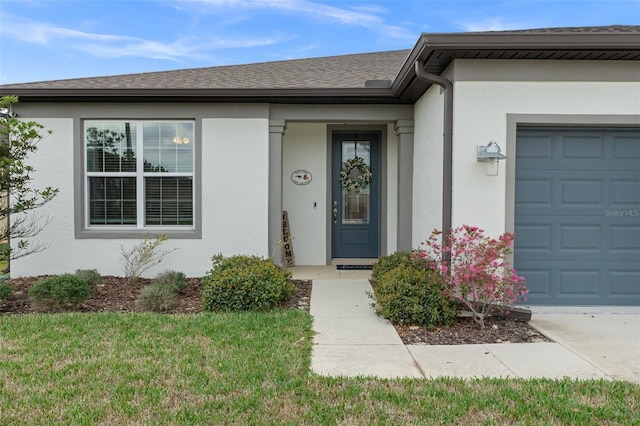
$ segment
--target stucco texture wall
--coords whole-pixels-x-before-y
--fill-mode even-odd
[[[289,123],[283,141],[283,209],[288,212],[290,228],[293,238],[293,246],[296,265],[322,265],[326,264],[327,224],[327,124],[315,123]],[[306,185],[297,185],[292,182],[291,175],[296,170],[308,170],[312,176],[312,182]]]
[[[268,256],[267,228],[268,180],[268,120],[259,118],[246,119],[202,119],[202,208],[197,214],[202,214],[202,239],[170,239],[163,246],[179,249],[166,257],[161,264],[148,271],[145,275],[152,276],[165,269],[181,270],[189,276],[201,276],[210,268],[212,255],[221,251],[226,255],[242,253]],[[73,156],[74,136],[72,119],[31,118],[54,132],[39,144],[39,150],[28,159],[36,171],[33,175],[35,187],[53,186],[60,189],[58,196],[38,212],[44,216],[49,216],[51,221],[36,238],[49,245],[46,250],[12,262],[11,274],[15,277],[72,272],[79,268],[97,269],[102,275],[122,275],[120,263],[120,245],[129,248],[140,242],[140,239],[74,239],[74,171]]]
[[[640,119],[640,84],[637,77],[640,73],[639,64],[597,63],[598,74],[593,73],[588,62],[556,61],[552,64],[521,62],[515,61],[506,66],[506,61],[468,61],[455,62],[451,75],[454,85],[453,172],[453,226],[472,224],[484,228],[490,236],[506,231],[507,216],[506,191],[515,184],[507,179],[506,163],[515,161],[515,152],[509,152],[507,136],[507,114],[515,114],[608,116],[637,115]],[[442,104],[435,101],[432,87],[416,105],[416,171],[414,175],[415,191],[420,192],[420,182],[434,173],[422,169],[434,167],[434,159],[429,157],[438,153],[438,146],[442,146],[442,136],[428,127],[441,125],[441,120],[434,124],[433,119],[442,112]],[[424,232],[423,222],[435,222],[431,217],[425,219],[425,215],[435,215],[432,204],[437,193],[435,188],[416,195],[414,202],[414,243]],[[487,165],[476,160],[476,145],[485,145],[492,140],[496,141],[509,158],[499,162],[498,176],[487,176]],[[610,77],[617,81],[606,81]]]

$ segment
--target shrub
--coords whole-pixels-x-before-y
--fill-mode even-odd
[[[75,275],[80,278],[84,280],[88,284],[90,288],[94,288],[101,283],[102,279],[101,275],[99,273],[96,269],[79,269],[75,271]]]
[[[375,300],[373,305],[377,313],[395,324],[424,325],[428,327],[433,327],[440,324],[450,324],[457,314],[457,308],[445,294],[441,277],[437,272],[424,268],[399,266],[382,275],[374,287],[373,296]]]
[[[187,279],[185,274],[181,272],[172,270],[168,270],[158,274],[153,280],[153,284],[166,287],[172,289],[173,292],[177,294],[185,290],[187,286]]]
[[[226,258],[221,255],[212,256],[213,267],[202,280],[202,286],[203,310],[210,311],[267,310],[276,307],[294,295],[295,287],[291,282],[292,273],[275,264],[272,260],[253,256],[247,256],[239,255]]]
[[[31,301],[36,306],[48,309],[60,309],[69,307],[74,308],[84,301],[90,296],[90,290],[86,281],[72,274],[63,274],[63,275],[47,278],[34,284],[27,290]]]
[[[427,261],[414,251],[399,251],[386,256],[380,257],[378,261],[373,265],[371,279],[375,285],[384,274],[398,267],[424,267],[427,265]]]
[[[143,287],[136,300],[136,306],[138,309],[156,312],[163,312],[168,311],[175,307],[177,302],[176,292],[174,287],[156,283]]]
[[[134,283],[140,277],[143,272],[156,265],[162,261],[165,256],[176,250],[175,248],[167,250],[159,248],[167,239],[167,235],[161,235],[151,241],[146,235],[143,241],[128,250],[121,246],[121,264],[123,271],[125,277]]]
[[[0,301],[3,301],[9,298],[13,292],[13,289],[6,282],[2,281],[0,281]]]
[[[441,231],[434,229],[428,240],[424,243],[426,247],[421,252],[425,258],[436,259],[435,263],[429,266],[442,274],[448,293],[463,304],[471,313],[473,318],[480,327],[484,329],[484,318],[497,311],[506,311],[518,301],[523,299],[528,290],[524,284],[524,278],[518,275],[508,262],[508,257],[512,252],[515,234],[505,233],[495,239],[484,235],[484,230],[474,226],[463,225],[455,229],[441,242]]]

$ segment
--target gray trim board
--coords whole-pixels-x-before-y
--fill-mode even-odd
[[[273,252],[273,260],[278,264],[282,264],[281,251],[277,249],[278,243],[283,235],[282,228],[283,194],[283,180],[282,176],[283,166],[283,139],[286,129],[286,121],[279,119],[271,119],[269,122],[269,155],[268,210],[268,229],[269,253]]]
[[[86,223],[85,206],[85,181],[84,158],[85,154],[83,124],[85,120],[95,118],[74,118],[73,130],[74,136],[74,228],[76,239],[138,239],[146,236],[165,235],[171,239],[202,239],[202,164],[201,160],[202,140],[202,118],[190,119],[195,121],[194,162],[194,183],[195,187],[194,194],[194,229],[164,228],[160,227],[138,228],[120,228],[116,229],[98,228],[88,228]],[[160,117],[156,116],[152,119],[163,120],[176,120],[176,117]]]
[[[398,169],[397,186],[397,245],[396,249],[399,251],[408,251],[412,249],[413,198],[414,144],[414,120],[399,120],[394,124],[394,129],[398,138],[398,146],[397,165]]]
[[[270,107],[270,118],[279,118],[287,121],[343,123],[353,124],[358,123],[368,124],[386,122],[394,122],[402,119],[409,120],[413,120],[414,116],[413,105],[288,105],[272,104]]]

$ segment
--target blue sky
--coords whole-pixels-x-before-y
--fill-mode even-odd
[[[504,0],[500,1],[426,0],[340,0],[79,0],[1,0],[0,5],[0,84],[144,72],[315,57],[412,48],[421,32],[483,31],[566,26],[588,26],[622,24],[640,24],[640,0]]]

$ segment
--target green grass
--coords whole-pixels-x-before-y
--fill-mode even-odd
[[[312,342],[311,317],[305,312],[294,310],[279,310],[269,313],[245,313],[182,315],[136,314],[78,314],[0,316],[0,424],[415,424],[640,424],[640,386],[625,382],[554,380],[443,379],[433,380],[385,380],[366,378],[325,378],[309,373]]]

